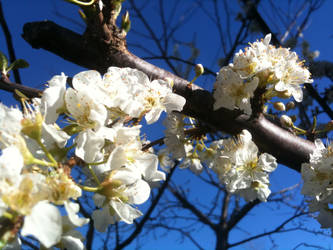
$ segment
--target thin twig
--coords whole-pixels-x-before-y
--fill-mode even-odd
[[[9,55],[9,59],[12,64],[16,59],[15,52],[12,40],[11,34],[4,16],[2,5],[2,1],[0,1],[0,24],[3,30],[5,37],[7,45]],[[19,73],[18,69],[13,69],[14,78],[16,83],[21,84],[20,74]]]

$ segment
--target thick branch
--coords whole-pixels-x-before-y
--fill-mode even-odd
[[[314,144],[301,138],[296,136],[272,123],[262,116],[257,119],[249,120],[248,116],[239,114],[239,112],[222,109],[215,111],[213,109],[213,98],[211,93],[195,85],[191,89],[187,87],[187,81],[167,71],[157,67],[141,59],[124,49],[112,47],[101,53],[99,44],[87,44],[86,39],[82,36],[57,25],[49,21],[44,22],[39,22],[29,23],[24,26],[24,31],[23,38],[35,48],[42,48],[50,51],[74,63],[91,69],[95,69],[104,73],[108,66],[129,67],[139,69],[147,74],[151,79],[162,78],[171,78],[174,82],[174,92],[185,97],[187,101],[183,111],[187,115],[195,117],[199,119],[214,130],[220,130],[232,134],[237,134],[243,129],[247,129],[252,133],[255,142],[263,152],[267,152],[275,156],[279,162],[299,171],[301,163],[309,161],[309,155],[314,149]]]
[[[22,37],[27,41],[28,41],[31,46],[36,49],[42,48],[55,54],[70,62],[75,62],[75,64],[88,68],[95,68],[99,57],[99,54],[96,48],[90,47],[84,40],[82,36],[72,31],[62,27],[50,21],[41,21],[43,22],[28,23],[24,25]]]

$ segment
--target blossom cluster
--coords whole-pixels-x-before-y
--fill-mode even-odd
[[[316,139],[315,144],[316,148],[312,154],[310,154],[310,159],[309,163],[303,163],[301,168],[302,178],[304,182],[302,189],[302,193],[310,198],[309,203],[309,208],[310,212],[319,212],[317,218],[318,222],[321,224],[322,228],[331,228],[333,231],[333,211],[332,207],[333,201],[333,170],[332,166],[333,162],[333,145],[332,143],[326,147],[320,139]]]
[[[85,190],[94,193],[93,199],[97,208],[92,214],[95,228],[103,233],[110,224],[120,221],[131,223],[142,214],[135,206],[144,202],[149,198],[152,184],[165,179],[165,174],[158,170],[158,156],[151,150],[143,150],[143,146],[148,143],[142,138],[140,121],[144,118],[148,124],[155,123],[163,112],[181,111],[186,99],[173,93],[170,82],[161,80],[150,81],[147,75],[135,69],[110,67],[104,77],[95,71],[85,71],[73,76],[71,87],[67,88],[67,77],[63,74],[54,77],[48,82],[49,86],[43,93],[42,97],[34,99],[32,103],[22,102],[24,107],[23,114],[18,108],[8,108],[0,103],[0,148],[2,153],[0,157],[0,215],[15,225],[16,231],[10,230],[2,236],[1,242],[11,242],[19,244],[19,240],[13,241],[17,230],[21,228],[21,236],[31,235],[35,237],[47,248],[54,246],[70,249],[83,249],[83,237],[75,228],[88,223],[89,219],[78,217],[79,204],[75,202]],[[85,175],[84,182],[76,182],[71,176],[73,166],[68,157],[73,153],[79,161]],[[68,213],[62,217],[57,206],[63,205]]]
[[[241,196],[248,201],[252,201],[258,198],[262,201],[266,201],[270,193],[269,184],[269,173],[275,170],[277,166],[276,159],[271,155],[267,153],[259,154],[258,148],[252,140],[252,137],[249,131],[243,130],[237,138],[231,138],[219,141],[213,146],[217,151],[212,164],[212,170],[216,173],[223,184],[225,185],[228,192],[235,193]]]
[[[184,168],[188,166],[195,174],[200,173],[205,165],[212,169],[217,175],[228,192],[240,195],[247,201],[258,199],[265,202],[270,193],[269,184],[269,173],[275,170],[277,166],[276,159],[271,155],[267,153],[259,154],[258,148],[252,140],[252,137],[249,131],[245,130],[236,138],[231,138],[222,140],[214,141],[208,147],[203,143],[204,138],[195,138],[189,136],[191,129],[185,129],[184,117],[180,114],[170,114],[166,119],[164,123],[166,127],[164,142],[167,148],[160,151],[159,155],[162,166],[170,166],[170,159],[167,154],[171,154],[171,158],[176,159],[181,162],[179,166]]]
[[[221,68],[218,74],[214,87],[214,109],[225,108],[232,110],[236,108],[241,110],[248,115],[252,114],[251,100],[254,96],[255,90],[260,89],[260,94],[264,102],[268,101],[275,96],[282,98],[290,98],[292,95],[297,102],[302,101],[303,95],[300,85],[304,83],[312,83],[310,72],[303,66],[303,62],[299,60],[297,54],[286,48],[270,46],[271,34],[269,34],[261,41],[257,41],[253,43],[243,51],[241,50],[233,57],[233,63]]]
[[[151,80],[142,72],[134,69],[110,67],[102,77],[97,71],[84,71],[74,76],[68,88],[65,74],[54,76],[40,98],[22,102],[23,112],[16,108],[10,108],[0,104],[0,216],[9,222],[9,230],[0,237],[0,244],[10,243],[19,245],[18,230],[23,236],[32,235],[46,248],[53,247],[83,249],[83,236],[74,229],[88,223],[90,219],[79,217],[79,204],[75,201],[83,195],[83,191],[91,192],[96,209],[91,214],[96,230],[104,233],[109,225],[120,221],[130,224],[143,213],[136,207],[149,199],[152,186],[165,179],[165,173],[157,169],[159,164],[165,171],[179,161],[179,168],[188,168],[198,175],[205,165],[214,171],[228,192],[242,196],[247,201],[258,199],[265,202],[270,194],[269,183],[269,174],[277,168],[276,159],[270,154],[260,153],[249,131],[243,130],[238,137],[214,141],[207,147],[204,142],[206,132],[196,120],[181,113],[186,100],[172,91],[172,82],[164,80]],[[298,59],[296,53],[270,45],[270,34],[261,41],[254,42],[250,47],[236,54],[232,64],[221,69],[216,80],[214,95],[214,108],[239,109],[250,116],[252,112],[251,103],[257,89],[261,88],[261,95],[266,101],[275,96],[293,97],[297,102],[302,100],[301,83],[311,82],[310,74]],[[320,218],[332,213],[328,208],[332,187],[329,157],[333,151],[329,146],[326,150],[317,140],[317,149],[311,156],[310,164],[303,164],[302,171],[305,182],[302,193],[314,197],[311,207],[320,207]],[[166,112],[164,137],[163,142],[167,147],[155,154],[142,132],[140,122],[144,119],[148,125],[158,121],[162,112]],[[77,165],[84,176],[78,180],[72,179],[72,170]],[[64,206],[67,215],[61,216],[58,206]]]

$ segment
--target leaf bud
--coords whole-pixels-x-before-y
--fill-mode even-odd
[[[129,18],[129,13],[127,10],[126,13],[122,16],[121,29],[127,34],[129,31],[131,27],[131,22]]]

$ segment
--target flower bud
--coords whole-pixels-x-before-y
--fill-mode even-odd
[[[283,99],[287,99],[291,97],[292,94],[291,93],[289,90],[285,90],[285,91],[280,92],[276,92],[278,93],[277,96]]]
[[[290,117],[293,123],[294,122],[297,120],[297,116],[295,115],[294,115],[290,116]]]
[[[204,148],[205,147],[201,144],[197,144],[196,147],[198,151],[202,152]]]
[[[203,74],[204,72],[204,68],[202,64],[196,64],[195,67],[195,72],[197,77]]]
[[[279,111],[285,111],[286,109],[285,105],[283,104],[285,103],[279,102],[275,102],[273,105],[276,110]]]
[[[287,115],[283,115],[280,117],[280,121],[282,125],[288,127],[292,127],[293,125],[292,119],[288,116]]]
[[[208,157],[212,157],[215,156],[216,152],[217,151],[211,148],[208,148],[206,151]]]
[[[287,111],[295,108],[295,103],[292,101],[288,102],[286,105],[286,109]]]

